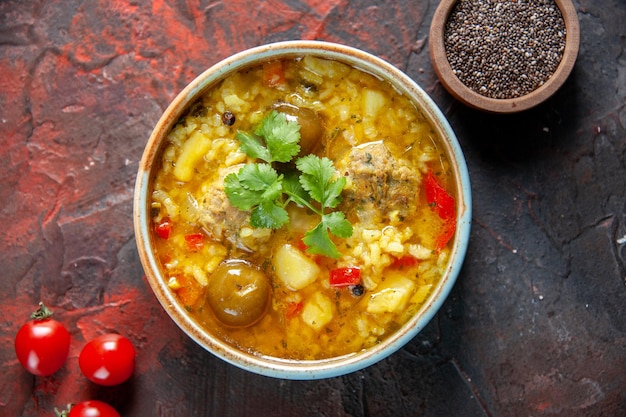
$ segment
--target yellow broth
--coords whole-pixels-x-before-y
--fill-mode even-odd
[[[423,305],[443,274],[449,259],[449,243],[441,245],[441,236],[450,225],[425,198],[424,178],[430,173],[445,190],[452,190],[451,170],[439,137],[413,103],[386,82],[360,70],[338,62],[307,56],[267,63],[232,74],[204,94],[170,131],[153,184],[152,221],[156,229],[169,219],[171,233],[154,233],[155,248],[168,284],[192,316],[210,332],[242,350],[256,354],[289,359],[319,359],[353,353],[374,346],[408,321]],[[301,237],[319,221],[319,217],[294,204],[289,204],[290,224],[278,230],[256,229],[249,226],[249,213],[233,208],[224,194],[224,177],[252,160],[240,148],[236,132],[250,132],[278,102],[313,111],[318,116],[322,134],[314,153],[333,159],[337,174],[348,179],[339,207],[354,227],[351,238],[333,238],[342,256],[337,259],[308,254]],[[227,325],[220,321],[206,300],[215,271],[228,259],[242,260],[263,272],[271,284],[271,296],[266,313],[254,324],[245,326]],[[346,266],[360,269],[360,285],[330,286],[329,279],[332,270]],[[278,263],[287,260],[288,268]]]

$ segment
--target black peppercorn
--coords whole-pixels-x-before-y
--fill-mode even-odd
[[[363,286],[364,285],[358,284],[356,285],[351,287],[352,294],[355,296],[359,297],[363,295],[365,290]]]
[[[225,111],[222,116],[222,121],[224,125],[231,126],[235,123],[236,119],[234,114],[233,113],[229,111]]]

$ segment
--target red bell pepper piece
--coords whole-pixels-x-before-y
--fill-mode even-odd
[[[436,240],[436,249],[438,252],[442,250],[453,236],[456,228],[456,219],[452,218],[445,223],[441,232],[438,236]]]
[[[445,221],[455,216],[455,201],[453,197],[449,195],[445,189],[438,183],[431,171],[428,171],[424,181],[427,202],[436,210],[438,214]]]
[[[172,223],[169,217],[164,217],[159,223],[155,225],[155,231],[158,236],[163,239],[168,239],[170,235],[172,228]]]
[[[360,269],[357,267],[343,267],[341,268],[337,268],[330,271],[330,276],[329,281],[330,285],[335,287],[356,285],[360,283]]]
[[[300,302],[290,302],[287,306],[285,310],[285,316],[287,319],[291,319],[298,315],[303,308],[303,304],[300,300]]]
[[[440,234],[436,240],[436,247],[437,251],[441,251],[453,236],[456,228],[455,203],[455,199],[438,183],[435,177],[429,169],[424,181],[425,190],[427,202],[436,212],[445,223]]]
[[[285,76],[283,68],[281,61],[271,61],[263,64],[263,80],[264,84],[268,87],[276,87],[285,83]]]
[[[397,268],[412,267],[418,264],[418,259],[410,255],[406,255],[399,258],[396,258],[392,264],[392,268],[393,267]]]
[[[204,245],[204,235],[201,233],[193,233],[191,234],[185,235],[185,240],[187,244],[188,249],[193,252],[195,252],[201,249]]]
[[[303,238],[304,236],[301,237],[295,240],[294,246],[298,249],[303,252],[306,252],[308,248],[308,246],[304,243]]]

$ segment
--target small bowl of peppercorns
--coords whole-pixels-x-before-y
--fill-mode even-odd
[[[561,87],[573,69],[578,53],[580,38],[579,20],[571,0],[442,0],[434,15],[430,31],[430,53],[434,68],[441,82],[451,95],[469,107],[493,113],[514,113],[529,109],[545,101]]]

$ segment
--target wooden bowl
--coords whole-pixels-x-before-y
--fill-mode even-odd
[[[570,0],[554,0],[560,10],[564,20],[566,31],[566,43],[561,61],[554,73],[544,84],[527,94],[519,97],[506,99],[497,99],[484,96],[474,91],[460,81],[453,71],[446,54],[444,43],[445,27],[449,16],[457,0],[442,0],[435,12],[430,29],[429,42],[431,59],[435,70],[441,82],[450,94],[463,103],[473,108],[493,113],[513,113],[523,111],[538,105],[554,94],[563,84],[569,75],[575,63],[579,49],[580,35],[579,23],[576,11]]]

